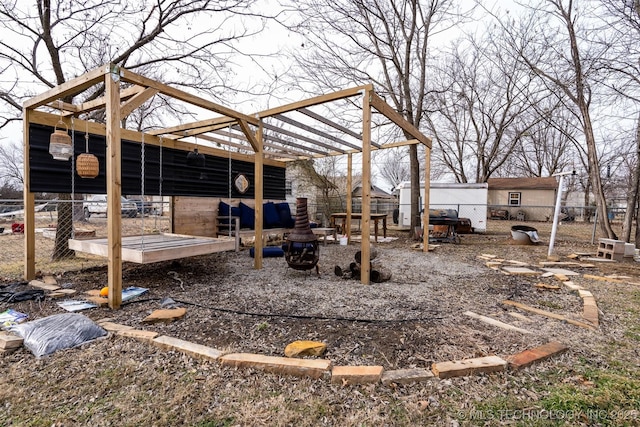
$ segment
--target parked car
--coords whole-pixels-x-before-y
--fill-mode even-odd
[[[94,195],[88,199],[83,204],[84,213],[86,218],[88,218],[94,214],[107,214],[107,195]],[[136,203],[129,200],[124,197],[121,197],[121,214],[128,217],[135,218],[138,212]]]
[[[57,211],[57,209],[58,199],[56,198],[47,202],[43,205],[42,205],[38,211],[41,212],[48,212]]]
[[[157,215],[157,208],[155,207],[153,202],[145,200],[141,197],[137,196],[133,196],[128,198],[128,199],[136,204],[138,214],[143,215]]]

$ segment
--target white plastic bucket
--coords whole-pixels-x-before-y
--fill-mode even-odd
[[[340,240],[340,245],[346,246],[348,243],[348,237],[340,237],[339,242]]]

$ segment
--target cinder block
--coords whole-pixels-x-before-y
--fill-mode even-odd
[[[626,242],[618,240],[599,238],[599,250],[603,250],[610,251],[617,254],[624,254],[625,250],[625,244]]]
[[[624,257],[624,252],[616,252],[612,249],[605,249],[599,248],[597,252],[597,257],[609,260],[614,260],[619,261],[623,259]]]
[[[346,383],[350,385],[357,384],[365,384],[376,383],[380,381],[384,370],[383,366],[335,366],[332,370],[331,382],[335,384],[342,384]]]
[[[625,243],[624,250],[624,257],[633,257],[635,254],[635,245],[631,243]]]

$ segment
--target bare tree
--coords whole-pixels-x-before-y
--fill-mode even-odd
[[[394,188],[398,186],[402,181],[406,181],[410,179],[410,168],[407,150],[395,148],[376,152],[376,158],[380,160],[376,162],[380,172],[381,177]]]
[[[134,2],[115,0],[90,0],[81,2],[66,0],[41,0],[34,2],[8,0],[0,3],[0,29],[11,36],[0,41],[0,128],[21,119],[21,109],[23,101],[49,88],[62,84],[88,70],[106,63],[115,63],[168,84],[189,88],[212,97],[221,96],[230,85],[232,69],[229,63],[238,52],[233,41],[256,34],[261,28],[260,20],[251,28],[247,26],[248,18],[256,15],[252,13],[253,0],[161,0],[154,2]],[[69,255],[67,241],[72,231],[71,209],[65,209],[70,203],[60,203],[54,260]],[[85,101],[102,96],[103,87],[97,87],[78,100],[66,98],[64,102]],[[156,121],[163,114],[179,113],[178,107],[157,101],[158,105],[170,108],[156,109]],[[69,194],[63,194],[59,199],[69,199]]]
[[[533,124],[529,130],[521,136],[514,150],[513,155],[505,163],[506,176],[514,176],[516,171],[522,175],[534,177],[550,176],[557,172],[574,169],[576,156],[580,155],[576,137],[579,133],[571,119],[571,113],[562,108],[562,104],[548,98],[532,106],[531,112],[525,112],[531,117],[523,119]]]
[[[472,39],[458,39],[443,56],[433,76],[434,89],[430,95],[433,101],[426,117],[426,121],[438,144],[438,149],[434,154],[435,160],[445,166],[458,182],[484,182],[505,165],[525,136],[530,134],[530,128],[540,121],[540,117],[531,113],[536,102],[541,95],[536,92],[537,88],[532,84],[530,73],[517,61],[496,47],[495,35],[485,31],[485,37],[478,42]]]
[[[588,17],[596,18],[594,11],[586,11],[587,7],[591,6],[590,2],[581,3],[581,10],[573,0],[544,0],[533,6],[527,6],[531,13],[516,23],[512,17],[499,21],[508,36],[508,49],[516,55],[546,85],[555,93],[561,93],[568,101],[564,107],[573,112],[575,118],[580,124],[587,149],[591,187],[594,194],[602,232],[609,238],[617,238],[607,217],[607,203],[602,185],[596,137],[594,131],[592,117],[592,105],[598,83],[598,71],[611,43],[599,39],[595,43],[594,38],[604,36],[604,32],[595,31],[595,28],[587,28]]]
[[[22,186],[24,181],[23,176],[23,166],[22,145],[16,142],[11,142],[0,145],[0,177],[5,185],[9,185]]]
[[[431,40],[434,34],[445,30],[458,23],[466,15],[455,7],[456,2],[449,0],[322,0],[301,0],[295,3],[302,17],[296,29],[304,35],[305,39],[299,51],[295,55],[299,63],[298,84],[302,85],[309,80],[331,89],[347,84],[360,84],[373,82],[381,90],[387,101],[411,123],[417,127],[421,128],[428,91],[428,68]],[[419,224],[420,169],[417,147],[411,144],[409,151],[411,170],[411,231]]]
[[[622,99],[621,107],[625,110],[633,109],[640,110],[640,48],[638,44],[640,36],[640,3],[636,0],[627,1],[599,0],[608,13],[608,31],[618,34],[617,43],[611,47],[618,55],[612,55],[612,60],[605,64],[606,69],[610,71],[608,78],[604,80],[611,90]],[[630,241],[633,222],[636,218],[636,230],[635,241],[636,247],[640,247],[640,112],[634,129],[630,130],[627,140],[634,140],[633,144],[629,144],[634,150],[621,158],[628,164],[629,176],[628,184],[627,205],[623,222],[622,238],[626,243]]]

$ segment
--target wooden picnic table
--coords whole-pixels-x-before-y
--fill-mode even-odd
[[[386,238],[387,234],[387,214],[377,213],[370,214],[370,219],[374,221],[374,229],[375,241],[378,241],[379,226],[379,222],[382,221],[383,238]],[[330,219],[331,227],[336,227],[336,221],[341,219],[341,228],[343,234],[344,232],[346,221],[348,214],[346,213],[332,213]],[[362,213],[351,213],[351,218],[353,219],[362,220]]]

